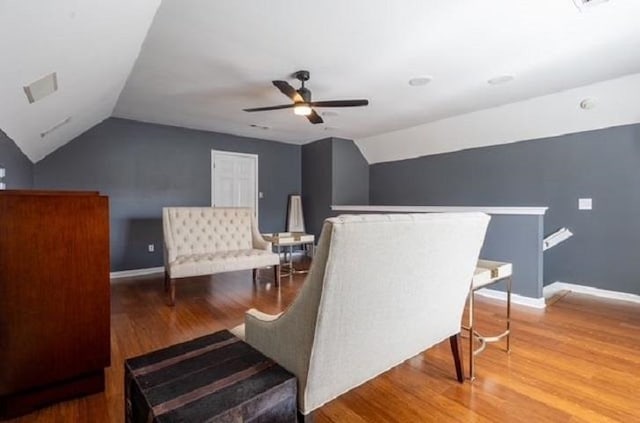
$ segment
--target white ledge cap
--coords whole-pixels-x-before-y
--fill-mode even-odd
[[[482,212],[493,215],[545,215],[548,207],[506,207],[458,206],[395,206],[373,205],[332,205],[330,210],[345,212],[382,212],[405,213],[427,213],[432,212],[436,213],[443,212]]]

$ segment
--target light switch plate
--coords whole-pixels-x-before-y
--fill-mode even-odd
[[[578,209],[581,210],[592,210],[592,199],[590,198],[579,198],[578,201]]]
[[[0,168],[0,179],[4,178],[6,174],[6,172],[5,168]]]
[[[263,199],[264,197],[264,196],[263,192],[259,192],[259,199]]]

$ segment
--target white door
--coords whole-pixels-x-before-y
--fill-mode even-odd
[[[212,206],[217,207],[248,207],[253,209],[256,216],[258,215],[258,155],[224,152],[212,150]]]

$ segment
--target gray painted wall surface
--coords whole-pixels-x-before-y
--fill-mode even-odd
[[[33,185],[33,164],[22,152],[17,146],[4,132],[0,131],[0,167],[5,168],[6,172],[6,176],[2,180],[6,185],[6,189],[30,189]]]
[[[505,215],[492,215],[480,256],[485,259],[512,263],[514,268],[512,292],[526,297],[539,298],[543,297],[543,255],[541,246],[543,235],[543,217],[522,215],[509,216]],[[490,289],[505,290],[505,282],[490,287]]]
[[[35,188],[52,189],[98,190],[110,197],[111,237],[111,266],[113,271],[162,266],[162,241],[161,208],[165,206],[210,206],[211,178],[211,149],[259,154],[259,190],[265,194],[259,205],[260,230],[267,232],[284,230],[288,195],[300,192],[300,146],[195,130],[111,118],[98,125],[56,151],[35,165],[34,174]],[[154,253],[147,253],[147,246],[153,242],[156,248]]]
[[[323,220],[331,215],[330,207],[332,202],[332,138],[327,138],[310,143],[302,146],[301,158],[302,166],[302,200],[306,231],[315,235],[317,243],[321,231]]]
[[[332,198],[333,204],[338,205],[364,205],[369,203],[369,165],[355,143],[351,140],[337,138],[333,138],[332,147],[332,185],[333,189]]]
[[[302,146],[302,181],[303,207],[307,232],[312,233],[319,237],[324,219],[337,215],[330,208],[331,204],[344,205],[361,205],[368,204],[369,196],[369,166],[365,158],[352,140],[336,138],[326,138]]]
[[[574,231],[574,237],[544,253],[544,277],[546,285],[557,280],[636,294],[640,294],[640,262],[638,253],[640,244],[640,187],[640,125],[629,125],[550,138],[482,148],[400,161],[370,165],[370,199],[372,204],[411,205],[549,206],[549,210],[544,220],[545,236],[564,226]],[[578,211],[577,204],[579,197],[593,198],[594,207],[593,211]]]

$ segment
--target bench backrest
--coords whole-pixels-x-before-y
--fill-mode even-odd
[[[308,277],[290,308],[278,318],[261,326],[268,326],[268,332],[248,319],[246,327],[246,338],[249,343],[298,376],[300,408],[305,415],[330,400],[459,332],[463,310],[490,216],[477,213],[454,214],[370,215],[346,215],[326,220]]]
[[[256,225],[252,210],[248,208],[182,207],[165,207],[163,211],[163,227],[166,257],[170,263],[178,256],[193,254],[201,254],[248,249],[252,249],[252,225]]]

